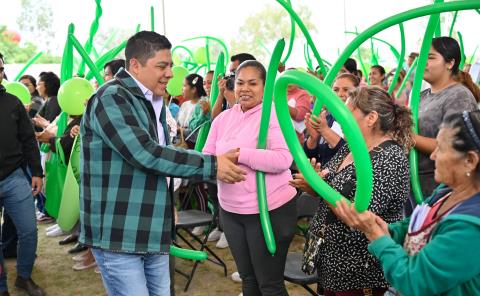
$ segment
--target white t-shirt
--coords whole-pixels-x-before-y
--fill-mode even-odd
[[[189,101],[185,101],[181,106],[178,115],[177,121],[180,127],[188,127],[190,121],[193,115],[195,108],[196,104],[192,103],[189,99]]]

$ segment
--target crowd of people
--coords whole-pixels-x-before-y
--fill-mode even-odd
[[[297,169],[284,139],[274,108],[269,121],[266,149],[257,149],[267,71],[252,54],[242,53],[231,56],[229,74],[215,78],[213,71],[185,76],[181,96],[168,95],[167,85],[172,76],[172,45],[165,36],[153,32],[141,31],[132,36],[125,45],[125,59],[110,60],[103,68],[105,81],[88,101],[83,115],[67,117],[65,126],[61,127],[64,117],[57,98],[61,79],[53,72],[42,72],[37,79],[27,74],[18,79],[30,90],[31,104],[24,105],[0,85],[0,206],[3,212],[0,260],[0,295],[9,295],[3,258],[17,257],[17,275],[15,286],[30,295],[46,295],[31,277],[36,255],[38,237],[36,223],[53,223],[47,228],[46,237],[64,236],[60,244],[76,243],[72,249],[74,270],[94,269],[101,275],[107,295],[174,295],[174,263],[169,255],[170,246],[175,238],[178,204],[220,213],[214,229],[196,227],[190,232],[216,244],[217,248],[229,248],[238,270],[232,277],[241,283],[243,296],[288,295],[284,280],[285,263],[292,240],[297,231],[297,197],[302,194],[321,201],[310,222],[303,252],[302,269],[305,274],[318,274],[320,291],[325,295],[478,295],[480,289],[480,216],[480,90],[468,73],[460,69],[461,51],[457,41],[449,37],[434,37],[429,53],[420,99],[418,133],[414,134],[412,113],[408,106],[413,80],[405,75],[419,53],[412,53],[397,82],[391,79],[396,68],[387,73],[383,65],[372,65],[366,82],[353,58],[349,58],[333,82],[332,91],[343,101],[358,125],[369,151],[373,172],[373,190],[368,210],[359,214],[353,205],[358,181],[350,147],[339,123],[326,108],[317,115],[311,114],[315,98],[299,85],[289,85],[287,90],[288,110],[299,141],[318,175],[346,199],[333,204],[325,201]],[[74,228],[66,233],[56,222],[62,191],[50,173],[55,154],[61,154],[63,165],[72,167],[80,189],[80,218]],[[256,174],[259,170],[265,174],[268,209],[277,249],[273,257],[265,244],[259,216]],[[409,156],[412,147],[419,152],[418,170],[424,202],[417,205],[411,190]],[[212,124],[202,151],[195,151],[200,129]],[[194,202],[182,202],[191,183],[194,188]],[[219,84],[215,105],[210,103],[213,83]],[[0,82],[5,78],[4,57],[0,55]],[[399,90],[403,79],[409,79],[406,89]]]

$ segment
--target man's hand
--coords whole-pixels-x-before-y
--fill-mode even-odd
[[[235,159],[238,159],[239,152],[234,152],[230,151],[223,155],[217,156],[217,179],[223,182],[231,184],[245,180],[246,171],[240,168],[234,163]]]
[[[47,130],[42,131],[44,132],[38,133],[36,135],[37,142],[38,141],[42,143],[49,143],[50,139],[51,138],[56,136],[49,131]]]
[[[32,188],[32,192],[33,196],[37,195],[42,190],[43,182],[41,177],[37,177],[33,176],[32,178],[32,182],[31,184]]]
[[[223,96],[224,94],[225,89],[226,91],[226,80],[225,80],[221,77],[219,77],[218,80],[218,88],[219,92],[218,93]]]

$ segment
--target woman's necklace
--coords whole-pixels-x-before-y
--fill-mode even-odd
[[[373,144],[367,145],[368,152],[369,151],[370,151],[385,141],[389,140],[392,138],[390,136],[386,136],[387,135],[380,137],[380,138],[372,143]],[[344,159],[339,167],[337,171],[338,172],[342,170],[353,162],[353,157],[351,151]]]

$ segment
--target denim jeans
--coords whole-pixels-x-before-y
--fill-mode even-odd
[[[37,245],[37,230],[34,201],[32,194],[31,184],[29,184],[23,170],[20,168],[13,172],[6,178],[0,182],[0,205],[9,216],[16,227],[18,238],[17,275],[23,278],[30,278],[35,260],[35,256]],[[6,271],[4,268],[2,251],[0,253],[0,292],[7,291]]]
[[[100,249],[92,248],[93,254],[100,269],[105,288],[109,296],[128,296],[132,295],[141,296],[170,296],[170,290],[169,255],[135,254],[108,251]]]

